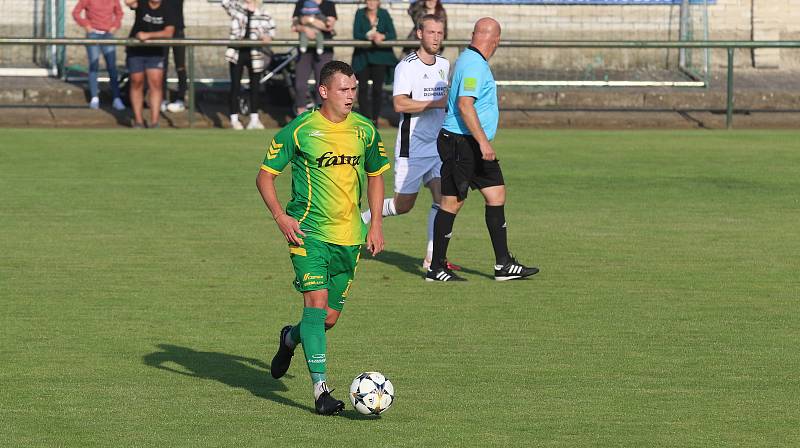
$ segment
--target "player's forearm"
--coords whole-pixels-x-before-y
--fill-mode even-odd
[[[460,97],[458,103],[458,108],[463,122],[464,122],[471,134],[479,144],[488,143],[489,141],[481,125],[476,111],[472,102],[461,100],[466,97]]]
[[[260,170],[256,181],[257,187],[265,204],[272,215],[274,220],[286,213],[285,212],[278,198],[274,183],[275,175],[262,169]]]
[[[424,101],[414,100],[404,95],[393,97],[393,104],[395,112],[400,113],[420,113],[428,109],[439,108],[444,108],[445,104],[442,100],[428,101]]]
[[[382,225],[382,215],[384,196],[384,183],[382,174],[377,176],[372,176],[368,177],[368,188],[367,195],[369,206],[371,213],[371,226]]]

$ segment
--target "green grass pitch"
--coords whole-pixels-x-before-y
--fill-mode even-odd
[[[800,132],[644,131],[618,132],[500,130],[496,145],[508,186],[509,247],[523,262],[538,265],[543,271],[531,280],[501,283],[490,280],[492,255],[479,194],[472,193],[455,225],[449,258],[466,267],[467,283],[449,285],[424,283],[418,266],[424,251],[429,195],[424,191],[411,214],[385,220],[386,253],[362,259],[351,295],[339,324],[329,335],[329,377],[343,400],[351,379],[363,370],[380,370],[394,382],[398,393],[394,407],[379,419],[362,417],[349,407],[342,417],[314,416],[307,372],[300,351],[286,378],[275,382],[267,373],[280,327],[299,320],[302,300],[292,287],[287,251],[256,190],[254,179],[273,131],[239,133],[223,131],[3,130],[0,134],[0,446],[265,446],[431,447],[446,446],[798,446],[800,432]],[[282,176],[278,192],[286,202],[289,176]],[[394,147],[394,132],[386,131],[387,146]]]

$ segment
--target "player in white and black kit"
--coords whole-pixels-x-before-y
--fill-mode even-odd
[[[435,15],[426,15],[421,19],[416,34],[420,42],[420,48],[410,53],[396,65],[394,74],[393,103],[395,111],[402,114],[395,147],[395,196],[384,200],[382,213],[384,217],[404,214],[413,209],[421,184],[430,189],[433,199],[428,221],[428,244],[423,266],[427,269],[430,264],[433,248],[433,223],[438,210],[441,196],[440,170],[442,163],[437,150],[437,137],[444,120],[450,67],[449,61],[438,54],[444,35],[444,22]],[[368,223],[371,217],[370,211],[362,213],[363,220]],[[450,264],[451,270],[459,267]]]

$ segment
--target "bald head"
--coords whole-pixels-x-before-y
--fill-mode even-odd
[[[486,59],[489,59],[494,53],[500,41],[501,29],[500,24],[494,19],[490,17],[485,17],[478,20],[474,26],[471,42],[472,46],[480,50]]]
[[[480,19],[475,23],[473,31],[473,36],[477,35],[484,36],[490,36],[492,37],[499,36],[501,32],[500,24],[494,19],[489,17],[485,17]]]

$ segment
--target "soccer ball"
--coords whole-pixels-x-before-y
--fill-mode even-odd
[[[350,389],[350,398],[352,403],[356,410],[362,414],[369,415],[377,415],[381,414],[390,408],[394,400],[394,386],[385,376],[378,372],[365,372],[356,377],[351,384]]]

